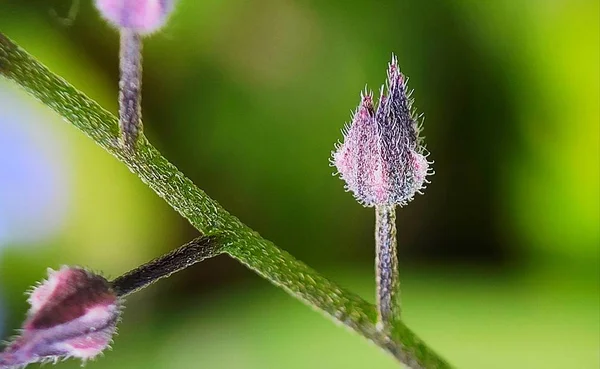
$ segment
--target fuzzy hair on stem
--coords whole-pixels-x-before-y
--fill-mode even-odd
[[[389,330],[393,324],[393,321],[400,318],[401,309],[400,300],[400,285],[398,265],[396,231],[396,211],[394,205],[379,205],[375,207],[376,218],[375,227],[376,253],[375,269],[376,271],[376,290],[378,317],[378,328],[385,330]]]
[[[138,267],[113,280],[111,285],[117,296],[124,297],[140,290],[161,279],[166,278],[175,273],[191,266],[204,260],[218,255],[222,253],[222,243],[217,236],[202,236],[193,240],[171,252]]]
[[[138,137],[143,128],[141,116],[142,82],[142,43],[141,36],[136,32],[130,29],[122,29],[120,32],[120,56],[119,60],[120,70],[119,93],[119,123],[121,135],[120,140],[122,146],[132,151],[136,146]]]

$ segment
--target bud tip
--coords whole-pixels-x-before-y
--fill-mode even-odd
[[[332,154],[332,164],[336,166],[341,178],[346,182],[346,189],[352,192],[357,200],[365,206],[388,205],[404,205],[425,187],[427,175],[431,174],[430,163],[426,160],[425,149],[420,144],[418,118],[412,108],[412,100],[407,89],[406,79],[399,69],[396,56],[392,54],[392,59],[388,66],[386,83],[381,90],[377,108],[374,108],[372,93],[361,93],[361,101],[350,124],[344,129],[344,139]]]

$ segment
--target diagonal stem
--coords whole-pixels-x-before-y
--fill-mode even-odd
[[[216,236],[203,236],[196,238],[175,250],[136,268],[113,280],[111,283],[113,289],[119,297],[124,297],[130,294],[138,291],[154,283],[160,279],[166,278],[173,274],[189,267],[208,258],[216,256],[222,253],[223,245]]]
[[[416,369],[451,368],[449,364],[421,340],[400,320],[395,321],[389,334],[376,329],[377,315],[376,307],[337,285],[264,238],[223,209],[219,203],[209,197],[169,162],[140,134],[136,150],[133,154],[118,144],[119,129],[117,119],[99,105],[59,77],[55,75],[26,52],[0,33],[0,75],[15,82],[37,99],[52,109],[121,161],[145,183],[203,234],[222,234],[223,251],[296,298],[327,315],[337,322],[345,325],[374,343],[409,367]]]

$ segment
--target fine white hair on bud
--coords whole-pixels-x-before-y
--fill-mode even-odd
[[[361,94],[361,100],[350,124],[345,128],[343,141],[332,154],[332,164],[335,165],[341,178],[346,182],[346,189],[352,192],[359,203],[369,207],[381,205],[404,205],[414,198],[414,195],[422,190],[427,182],[425,177],[431,173],[430,162],[426,159],[427,154],[419,136],[418,118],[412,106],[413,101],[407,88],[407,80],[399,69],[396,57],[393,55],[388,68],[386,85],[382,86],[377,108],[374,108],[372,92]]]
[[[31,291],[28,301],[31,306],[19,336],[14,339],[0,354],[0,369],[24,367],[29,364],[40,362],[53,362],[71,357],[78,358],[84,361],[95,357],[108,347],[118,323],[121,309],[119,299],[111,288],[109,282],[101,276],[77,267],[64,267],[57,271],[49,270],[48,279],[40,284]]]
[[[128,29],[140,34],[145,34],[154,32],[161,28],[165,23],[174,6],[174,0],[95,0],[96,7],[105,19],[117,28]]]

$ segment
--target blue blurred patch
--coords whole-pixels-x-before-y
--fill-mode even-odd
[[[51,128],[42,109],[36,109],[34,103],[30,100],[22,98],[20,92],[0,83],[0,248],[9,244],[22,246],[33,245],[57,233],[64,221],[67,210],[68,190],[68,180],[58,134],[52,132]]]

